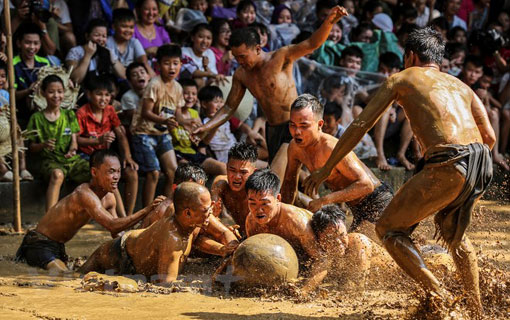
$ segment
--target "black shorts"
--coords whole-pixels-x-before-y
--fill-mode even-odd
[[[283,143],[289,143],[292,139],[289,129],[289,123],[288,121],[279,125],[273,126],[266,122],[266,141],[268,149],[268,163],[270,164]]]
[[[35,230],[29,230],[24,237],[21,245],[17,252],[15,261],[20,262],[25,262],[31,266],[38,267],[46,269],[47,264],[57,259],[67,263],[68,257],[65,251],[65,245],[56,241],[50,239]]]
[[[177,160],[185,160],[194,164],[201,165],[208,157],[205,155],[199,152],[197,152],[194,154],[183,153],[176,150],[175,151],[175,155],[176,153]]]
[[[378,220],[380,216],[393,198],[394,193],[392,188],[387,183],[383,181],[380,186],[376,188],[373,192],[365,197],[362,201],[355,205],[349,207],[353,215],[353,221],[351,225],[349,230],[351,231],[358,227],[361,222],[365,220],[374,223]]]

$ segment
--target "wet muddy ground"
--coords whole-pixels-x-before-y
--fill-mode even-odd
[[[111,319],[115,318],[134,319],[156,318],[165,319],[313,319],[470,319],[460,281],[452,269],[451,261],[443,256],[430,260],[435,274],[456,297],[452,305],[442,306],[426,298],[414,283],[391,263],[377,265],[369,279],[364,290],[353,288],[340,290],[336,284],[330,281],[322,286],[318,294],[309,301],[300,301],[287,294],[289,287],[245,292],[237,290],[227,292],[221,283],[212,288],[210,277],[217,266],[221,263],[221,259],[194,258],[189,260],[176,284],[170,289],[139,283],[138,292],[132,293],[104,291],[85,291],[80,277],[58,277],[13,261],[15,253],[23,236],[14,234],[5,226],[0,226],[0,319]],[[478,251],[481,277],[480,284],[487,319],[510,319],[510,205],[491,201],[482,201],[476,208],[468,234]],[[85,226],[66,246],[68,255],[73,258],[85,258],[101,243],[111,238],[108,233],[95,224]],[[415,231],[415,241],[421,245],[434,244],[433,238],[434,230],[432,222],[428,220]]]

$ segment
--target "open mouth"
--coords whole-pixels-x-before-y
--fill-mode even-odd
[[[294,141],[295,139],[296,143],[300,144],[304,141],[303,140],[302,138],[295,138]]]
[[[263,219],[267,216],[264,214],[257,214],[256,217],[258,219]]]
[[[242,186],[242,182],[233,182],[232,185],[237,188],[240,188]]]

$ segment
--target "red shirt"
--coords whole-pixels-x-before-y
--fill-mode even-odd
[[[90,104],[86,104],[77,111],[77,117],[80,128],[79,136],[90,138],[97,138],[106,133],[111,131],[115,128],[119,127],[121,123],[113,106],[109,105],[103,110],[103,116],[100,123],[93,114],[91,110]],[[93,151],[100,149],[107,149],[106,143],[102,145],[90,146],[79,146],[80,151],[89,155],[93,153]]]

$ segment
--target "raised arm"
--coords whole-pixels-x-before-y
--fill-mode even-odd
[[[348,15],[347,11],[344,7],[336,6],[331,11],[328,17],[324,21],[320,27],[308,39],[301,42],[295,45],[290,45],[282,48],[285,52],[286,57],[292,61],[296,60],[308,54],[310,54],[321,46],[327,39],[334,24],[335,24],[344,16]]]
[[[493,129],[487,114],[486,108],[484,106],[482,102],[477,95],[473,91],[472,96],[473,96],[471,105],[471,109],[473,117],[476,123],[482,137],[484,143],[488,145],[491,150],[496,142],[496,138],[495,133]]]
[[[233,77],[232,86],[228,96],[225,104],[215,115],[209,122],[201,127],[196,129],[192,134],[202,139],[212,130],[220,126],[227,121],[233,116],[245,94],[246,88],[242,83],[240,79],[239,71],[236,71]]]
[[[397,74],[385,80],[373,98],[368,104],[363,111],[351,124],[340,138],[330,156],[324,167],[312,173],[304,182],[305,190],[306,194],[311,195],[318,190],[319,185],[329,176],[332,170],[357,144],[363,137],[375,124],[386,110],[396,98],[396,92],[394,89],[394,84]]]
[[[287,153],[287,159],[288,159],[283,182],[281,190],[282,199],[280,200],[284,203],[292,204],[294,203],[297,191],[299,174],[302,166],[301,162],[297,158],[296,149],[293,143],[291,142],[288,148]]]

